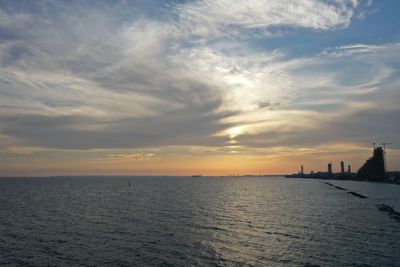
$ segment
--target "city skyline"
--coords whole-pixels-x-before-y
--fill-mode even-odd
[[[286,174],[297,172],[302,164],[306,170],[325,170],[330,161],[338,171],[340,161],[350,164],[354,173],[371,154],[373,144],[390,143],[387,148],[387,170],[400,170],[400,31],[399,2],[395,0],[376,1],[348,0],[329,1],[307,0],[295,1],[265,0],[229,1],[225,0],[167,1],[156,0],[118,1],[16,1],[4,0],[0,5],[0,176],[81,175],[175,175]]]

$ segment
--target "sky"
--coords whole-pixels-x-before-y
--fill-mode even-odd
[[[306,172],[326,169],[327,162],[333,162],[334,170],[338,171],[340,159],[351,165],[355,172],[371,154],[372,143],[387,142],[387,163],[390,170],[400,170],[400,15],[400,0],[176,0],[39,0],[1,0],[0,5],[0,176],[81,175],[214,175],[281,174],[297,172],[302,164]]]

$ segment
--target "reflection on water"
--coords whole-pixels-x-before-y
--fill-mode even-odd
[[[188,266],[357,266],[400,266],[400,224],[377,209],[376,204],[383,203],[400,207],[400,186],[358,182],[330,181],[336,185],[366,195],[369,199],[361,199],[316,180],[251,177],[213,178],[171,177],[79,177],[74,178],[0,179],[0,264],[35,265],[95,265]]]

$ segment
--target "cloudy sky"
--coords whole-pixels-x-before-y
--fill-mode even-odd
[[[336,168],[342,158],[356,170],[371,153],[371,143],[392,142],[387,151],[389,169],[400,169],[400,15],[400,2],[396,0],[367,1],[355,0],[122,0],[40,0],[1,0],[0,5],[0,175],[158,174],[185,175],[200,173],[211,175],[285,173],[297,171],[300,164],[305,164],[306,171],[323,169],[331,160]]]

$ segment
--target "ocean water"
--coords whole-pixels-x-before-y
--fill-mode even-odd
[[[252,177],[204,177],[200,178],[184,177],[57,177],[53,178],[0,178],[0,265],[23,266],[400,266],[400,223],[376,208],[377,204],[384,203],[400,209],[400,185],[342,181],[329,181],[334,184],[367,196],[367,199],[361,199],[316,180]]]

